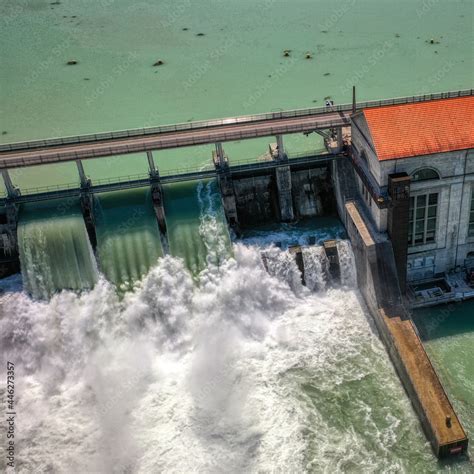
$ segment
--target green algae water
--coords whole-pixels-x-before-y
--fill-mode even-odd
[[[108,279],[122,291],[130,290],[144,276],[163,254],[157,221],[153,209],[150,189],[146,188],[121,192],[107,193],[96,197],[95,216],[96,220],[97,252],[100,269]]]
[[[0,106],[1,112],[0,142],[6,143],[22,140],[149,126],[293,108],[322,106],[327,95],[338,103],[351,102],[351,86],[356,84],[359,100],[383,98],[472,87],[473,54],[472,47],[473,8],[470,0],[228,0],[161,0],[156,2],[65,0],[60,3],[26,0],[15,2],[0,0],[1,32]],[[73,164],[13,172],[14,183],[29,187],[55,183],[66,184],[78,180]],[[91,160],[85,164],[96,179],[137,173],[146,169],[146,156],[135,156],[105,159],[110,166]],[[158,153],[160,168],[167,169],[210,163],[209,147],[196,147],[191,154],[188,150]],[[235,160],[257,157],[267,149],[267,140],[251,140],[232,145],[228,155]],[[283,57],[283,49],[292,49],[289,59]],[[152,67],[157,60],[165,61],[163,66]],[[72,59],[78,62],[73,67],[65,64]],[[312,59],[305,60],[306,51],[312,53]]]
[[[259,252],[273,241],[300,241],[297,229],[281,227],[271,239],[255,231],[243,245],[220,237],[210,183],[167,185],[165,195],[171,255],[162,257],[157,225],[144,192],[98,197],[98,262],[106,278],[99,278],[77,202],[62,213],[25,209],[19,228],[23,279],[0,280],[0,350],[5,359],[14,359],[22,374],[18,394],[17,462],[19,471],[78,472],[196,472],[346,472],[473,473],[472,461],[437,463],[357,291],[349,287],[313,293],[264,272]],[[220,0],[136,2],[129,0],[81,1],[1,0],[0,139],[2,143],[322,105],[327,95],[338,103],[351,101],[351,86],[356,84],[359,101],[472,87],[472,43],[473,3],[469,0]],[[431,308],[415,316],[420,332],[436,323],[423,340],[466,429],[474,432],[472,304],[462,304],[448,317]],[[13,183],[28,188],[79,182],[74,163],[12,171]],[[147,173],[146,155],[130,155],[83,162],[88,175],[94,180]],[[160,171],[210,165],[211,146],[154,153]],[[223,145],[232,162],[259,156],[267,150],[268,138]],[[319,147],[314,135],[284,138],[290,152]],[[296,274],[285,251],[274,250],[282,275]],[[316,240],[342,236],[328,226]],[[283,49],[292,49],[290,58],[282,58]],[[134,224],[121,231],[131,217]],[[151,66],[160,58],[164,66]]]
[[[94,257],[78,201],[71,201],[53,201],[47,204],[40,205],[36,204],[25,205],[21,211],[18,226],[18,234],[20,258],[25,289],[37,298],[48,298],[58,290],[67,289],[79,291],[92,288],[97,281],[98,275]]]
[[[426,349],[455,408],[466,430],[471,436],[469,452],[472,459],[474,456],[474,448],[472,442],[472,435],[474,431],[474,418],[473,414],[474,400],[474,301],[467,302],[416,311],[414,315],[414,320],[419,331]]]
[[[164,202],[170,251],[172,255],[183,259],[187,268],[196,276],[210,264],[218,265],[230,255],[230,240],[224,214],[221,203],[220,196],[217,191],[217,184],[215,180],[210,181],[188,182],[163,186]]]

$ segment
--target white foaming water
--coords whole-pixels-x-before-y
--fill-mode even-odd
[[[367,472],[403,472],[410,457],[411,467],[432,457],[381,343],[370,327],[355,291],[338,289],[316,294],[301,286],[290,253],[272,248],[274,277],[265,271],[258,248],[234,245],[234,258],[206,269],[196,286],[181,260],[170,257],[161,258],[135,291],[119,299],[112,285],[101,279],[92,291],[78,295],[69,291],[55,295],[48,303],[33,301],[11,283],[0,300],[1,349],[3,358],[16,363],[17,463],[18,471],[77,472],[171,472],[345,472],[355,468]]]
[[[207,268],[218,267],[228,258],[230,247],[230,239],[224,213],[221,204],[221,198],[220,194],[216,192],[214,181],[209,181],[205,183],[201,181],[198,186],[197,191],[197,196],[200,209],[200,213],[199,234],[206,248],[206,256]]]
[[[302,250],[303,260],[305,272],[305,284],[311,291],[325,290],[329,279],[329,262],[323,246],[312,246],[310,247],[303,247]]]
[[[341,275],[341,284],[347,287],[351,288],[355,288],[357,284],[357,275],[354,258],[354,255],[349,241],[345,240],[339,240],[337,243],[337,248],[338,252],[340,269]]]
[[[265,267],[269,274],[275,277],[279,280],[286,282],[295,294],[301,294],[303,287],[301,279],[301,273],[296,263],[294,255],[289,251],[283,251],[276,247],[273,246],[262,251],[261,255],[265,265]]]

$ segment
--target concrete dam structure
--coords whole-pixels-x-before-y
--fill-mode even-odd
[[[137,279],[153,260],[170,251],[173,244],[177,254],[189,260],[193,272],[200,269],[190,254],[200,250],[186,248],[170,237],[184,231],[185,223],[178,230],[169,219],[183,193],[169,191],[168,184],[213,179],[220,193],[220,205],[228,227],[238,235],[245,229],[262,223],[291,222],[308,217],[338,215],[351,241],[357,273],[357,285],[436,455],[441,458],[467,453],[468,438],[428,357],[406,308],[412,305],[411,294],[417,291],[414,285],[427,284],[426,278],[415,279],[409,266],[410,258],[427,258],[437,252],[444,258],[432,275],[438,281],[442,272],[458,266],[472,251],[470,214],[464,228],[467,238],[452,245],[466,256],[449,263],[446,250],[436,245],[444,210],[437,207],[439,201],[430,177],[424,172],[431,154],[435,163],[445,154],[459,154],[464,161],[463,186],[471,181],[470,169],[474,139],[471,129],[445,146],[439,141],[428,150],[419,150],[417,140],[410,141],[406,154],[384,155],[378,132],[408,107],[429,107],[419,126],[424,131],[420,139],[427,142],[440,110],[450,111],[452,122],[465,120],[465,110],[473,112],[473,90],[360,103],[346,105],[191,123],[172,126],[12,144],[0,146],[0,166],[7,194],[0,202],[0,277],[20,271],[19,256],[25,237],[19,218],[20,210],[33,203],[48,203],[63,200],[78,213],[68,221],[70,233],[87,233],[91,248],[82,248],[83,255],[90,253],[87,282],[72,281],[67,288],[91,287],[96,279],[93,251],[103,255],[120,252],[120,245],[100,227],[113,213],[127,215],[131,228],[139,221],[145,236],[158,235],[159,239],[151,254],[144,256],[138,239],[133,242],[139,264],[136,269],[128,262],[123,262],[123,268],[112,268],[107,278],[116,282],[123,273]],[[76,162],[81,185],[22,191],[12,180],[9,170],[68,161]],[[136,152],[146,153],[149,170],[148,175],[128,180],[101,182],[85,174],[83,160]],[[161,173],[154,161],[153,151],[206,143],[216,145],[212,155],[212,168],[167,174]],[[225,142],[257,137],[275,137],[262,159],[255,163],[235,165],[225,151]],[[328,281],[338,285],[343,275],[340,243],[328,239],[315,251]],[[324,136],[326,152],[309,152],[295,156],[285,150],[285,134],[313,132]],[[133,199],[146,203],[144,213],[135,221],[125,199],[118,211],[108,208],[106,195],[116,191],[137,192]],[[306,276],[312,250],[294,245],[291,250],[303,283],[314,290],[322,284]],[[434,185],[442,194],[442,178],[439,174]],[[263,264],[268,267],[271,256],[262,254]],[[460,208],[471,209],[467,198]],[[449,177],[449,185],[457,185],[456,178]],[[418,160],[424,163],[423,167],[411,164]],[[61,279],[60,271],[51,278]]]

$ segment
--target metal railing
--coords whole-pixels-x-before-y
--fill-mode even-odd
[[[289,153],[289,161],[277,161],[271,160],[265,161],[239,160],[230,162],[229,171],[232,173],[240,173],[275,168],[282,166],[300,165],[324,162],[334,159],[337,155],[321,154],[319,150],[305,152]],[[78,195],[83,191],[79,182],[26,188],[13,201],[23,202],[43,200]],[[116,190],[135,188],[149,185],[154,179],[147,173],[141,173],[116,177],[104,178],[91,181],[91,185],[86,190],[92,193],[98,193]],[[160,181],[164,184],[168,183],[199,179],[211,178],[216,176],[218,172],[211,162],[209,164],[198,168],[190,167],[160,171]],[[0,196],[0,205],[7,199]]]
[[[261,130],[241,131],[235,131],[231,133],[222,132],[211,135],[186,137],[186,140],[181,140],[167,141],[166,145],[155,143],[147,143],[145,147],[142,143],[129,143],[118,146],[101,147],[99,150],[92,148],[79,151],[61,152],[56,154],[48,152],[48,155],[42,155],[40,151],[32,157],[23,157],[2,159],[0,154],[0,169],[7,169],[44,164],[55,163],[62,161],[71,161],[105,156],[120,155],[142,152],[148,150],[155,150],[167,148],[174,148],[186,146],[201,145],[210,143],[231,141],[269,136],[280,134],[288,134],[302,132],[302,126],[298,124],[293,124],[282,127],[272,127],[268,129]],[[349,119],[341,118],[340,120],[324,122],[318,124],[318,128],[333,128],[349,123]],[[314,124],[303,127],[308,129],[315,128]]]
[[[65,137],[42,140],[36,140],[0,145],[0,152],[23,150],[45,147],[62,145],[77,144],[107,140],[136,137],[174,132],[193,130],[264,121],[324,114],[330,112],[348,112],[352,110],[352,104],[344,104],[328,107],[323,107],[299,109],[277,112],[273,112],[210,120],[206,120],[153,127],[142,128]],[[378,100],[360,102],[355,105],[359,111],[360,109],[420,102],[439,99],[460,97],[474,95],[474,89],[462,90]]]

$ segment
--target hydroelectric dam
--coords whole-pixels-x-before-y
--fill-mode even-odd
[[[43,263],[34,248],[43,245],[43,234],[30,225],[27,232],[21,218],[26,215],[31,219],[48,215],[50,202],[61,202],[63,225],[60,231],[52,227],[47,231],[67,234],[76,253],[85,256],[75,262],[75,276],[67,276],[59,270],[50,275],[51,286],[74,290],[91,287],[96,283],[95,259],[89,255],[89,244],[101,261],[114,258],[123,260],[123,265],[105,272],[108,279],[119,286],[125,271],[131,280],[140,278],[149,268],[149,263],[168,253],[182,257],[194,274],[202,269],[194,256],[206,253],[206,243],[197,243],[191,248],[181,240],[187,225],[174,217],[189,193],[185,188],[172,188],[171,184],[201,181],[200,196],[216,185],[221,202],[208,204],[222,210],[228,228],[238,235],[251,226],[265,222],[292,222],[307,217],[337,215],[342,222],[351,243],[357,275],[357,285],[436,455],[441,458],[467,453],[468,437],[430,361],[407,310],[412,283],[409,277],[410,242],[429,246],[422,251],[430,250],[433,219],[440,216],[435,196],[422,200],[417,176],[429,166],[426,156],[435,155],[435,166],[443,153],[459,153],[468,171],[474,143],[465,115],[473,112],[473,90],[458,91],[357,103],[354,90],[352,104],[279,112],[150,128],[0,145],[0,167],[7,194],[0,199],[0,277],[19,271],[25,260],[40,267]],[[80,184],[20,189],[12,179],[11,171],[22,168],[75,161]],[[133,153],[147,154],[148,174],[118,179],[100,180],[86,174],[83,161]],[[171,172],[160,172],[153,155],[164,150],[205,144],[214,144],[211,166],[198,169],[181,169]],[[262,158],[254,163],[236,163],[225,153],[225,142],[274,136]],[[410,134],[421,135],[408,141],[404,152],[385,153],[378,140],[396,140],[395,133],[404,112],[419,118]],[[441,112],[451,115],[468,129],[445,145],[430,139],[434,121],[440,120]],[[145,247],[131,235],[130,243],[136,253],[136,264],[122,256],[121,244],[113,238],[122,232],[121,219],[128,229],[140,226],[151,242],[155,233],[160,239]],[[285,135],[317,133],[324,138],[325,149],[292,154],[285,150]],[[328,239],[322,247],[332,280],[341,279],[340,245]],[[41,283],[23,267],[28,292],[43,298]],[[291,252],[306,284],[305,250],[295,245]],[[71,257],[67,248],[58,248],[55,256],[58,268]],[[110,204],[109,193],[116,193],[121,205]],[[187,205],[186,211],[193,216],[200,211]],[[262,255],[263,265],[269,267],[269,255]],[[115,222],[104,231],[106,219]],[[422,205],[426,207],[426,216],[419,211]],[[462,250],[468,256],[470,243]],[[417,159],[423,164],[410,168]],[[429,179],[422,179],[425,189]],[[43,207],[31,207],[34,202]]]

